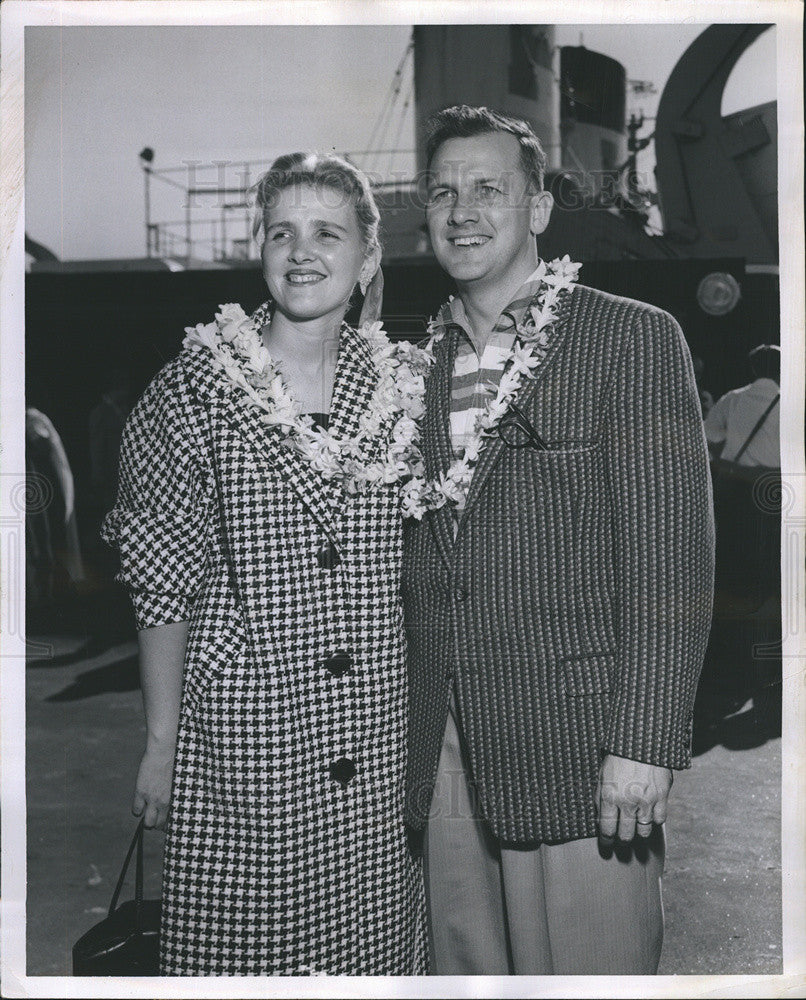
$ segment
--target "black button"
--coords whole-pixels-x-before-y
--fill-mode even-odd
[[[352,670],[352,660],[350,654],[344,651],[338,651],[324,661],[323,665],[334,677],[339,677]]]
[[[460,587],[456,589],[455,593],[455,597],[457,601],[462,602],[466,601],[469,596],[469,592],[465,589]]]
[[[354,761],[348,758],[341,758],[330,764],[330,776],[344,787],[356,776],[357,770]]]
[[[341,558],[334,544],[328,539],[319,549],[316,556],[318,563],[321,568],[331,570],[336,568],[341,563]]]

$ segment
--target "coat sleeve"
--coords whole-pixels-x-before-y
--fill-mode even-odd
[[[611,508],[615,516],[616,590],[615,597],[619,639],[618,656],[605,753],[678,769],[690,766],[694,697],[708,639],[713,599],[714,533],[711,482],[700,406],[690,356],[680,327],[668,313],[644,307],[636,315],[620,361],[611,399],[606,447]]]
[[[165,370],[153,381],[127,419],[121,444],[118,494],[114,508],[105,516],[101,536],[120,551],[120,570],[116,578],[128,588],[133,604],[137,625],[140,629],[187,620],[201,585],[209,557],[212,504],[195,409],[198,404],[179,378]]]

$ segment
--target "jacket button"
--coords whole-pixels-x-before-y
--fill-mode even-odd
[[[335,546],[329,539],[319,549],[316,556],[319,566],[323,569],[333,570],[341,563],[341,558]]]
[[[455,599],[459,602],[463,602],[467,600],[469,596],[469,592],[464,588],[456,588],[455,595]]]
[[[342,651],[338,651],[324,661],[323,666],[327,670],[335,677],[339,677],[352,670],[352,659],[348,652]]]
[[[345,757],[332,762],[329,769],[331,777],[345,787],[357,775],[357,769],[353,760]]]

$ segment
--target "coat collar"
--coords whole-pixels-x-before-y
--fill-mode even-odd
[[[542,288],[542,275],[545,265],[541,262],[536,270],[524,281],[512,299],[502,311],[493,329],[501,331],[514,329],[524,321],[529,307]],[[431,324],[432,328],[446,330],[452,326],[460,326],[469,338],[470,326],[463,303],[460,297],[452,295],[440,308]]]
[[[347,497],[339,484],[322,476],[294,449],[284,443],[285,434],[282,428],[265,424],[261,419],[262,410],[221,370],[215,370],[207,361],[207,355],[196,353],[193,359],[197,361],[197,391],[215,417],[229,424],[250,444],[267,468],[277,469],[284,480],[293,488],[333,541],[338,541],[338,522]],[[329,429],[340,438],[353,436],[357,432],[359,421],[377,386],[380,374],[374,362],[370,346],[360,332],[344,324],[341,332],[330,412]]]

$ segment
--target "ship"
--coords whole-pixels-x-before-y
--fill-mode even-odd
[[[393,337],[422,337],[428,318],[453,289],[431,252],[424,220],[422,185],[426,121],[434,110],[456,103],[483,104],[527,119],[544,142],[548,164],[546,184],[556,201],[550,225],[539,241],[540,255],[547,259],[566,254],[582,262],[582,283],[659,305],[678,319],[693,355],[703,361],[709,388],[715,397],[746,380],[745,355],[757,342],[779,342],[776,103],[772,102],[723,117],[720,109],[725,83],[742,54],[769,25],[708,25],[681,56],[664,86],[653,125],[627,113],[629,79],[625,67],[607,55],[579,46],[557,46],[554,25],[416,25],[400,62],[394,69],[377,136],[400,134],[400,116],[413,112],[415,141],[407,172],[370,170],[382,216],[385,288],[383,321]],[[133,260],[61,261],[33,239],[25,241],[30,263],[26,277],[26,375],[29,402],[45,410],[60,429],[79,484],[88,479],[86,434],[88,412],[100,396],[105,370],[125,368],[136,392],[178,351],[185,325],[209,318],[221,302],[237,301],[250,309],[265,299],[265,288],[251,236],[247,192],[261,164],[232,165],[233,177],[187,179],[187,169],[157,168],[152,148],[139,152],[144,181],[145,256]],[[152,219],[150,194],[155,183],[182,188],[184,217],[172,220]],[[193,186],[215,196],[216,217],[198,217]],[[640,152],[654,143],[656,174],[649,180],[637,170]],[[378,148],[344,154],[364,168],[382,162]],[[388,164],[401,163],[393,146]]]

